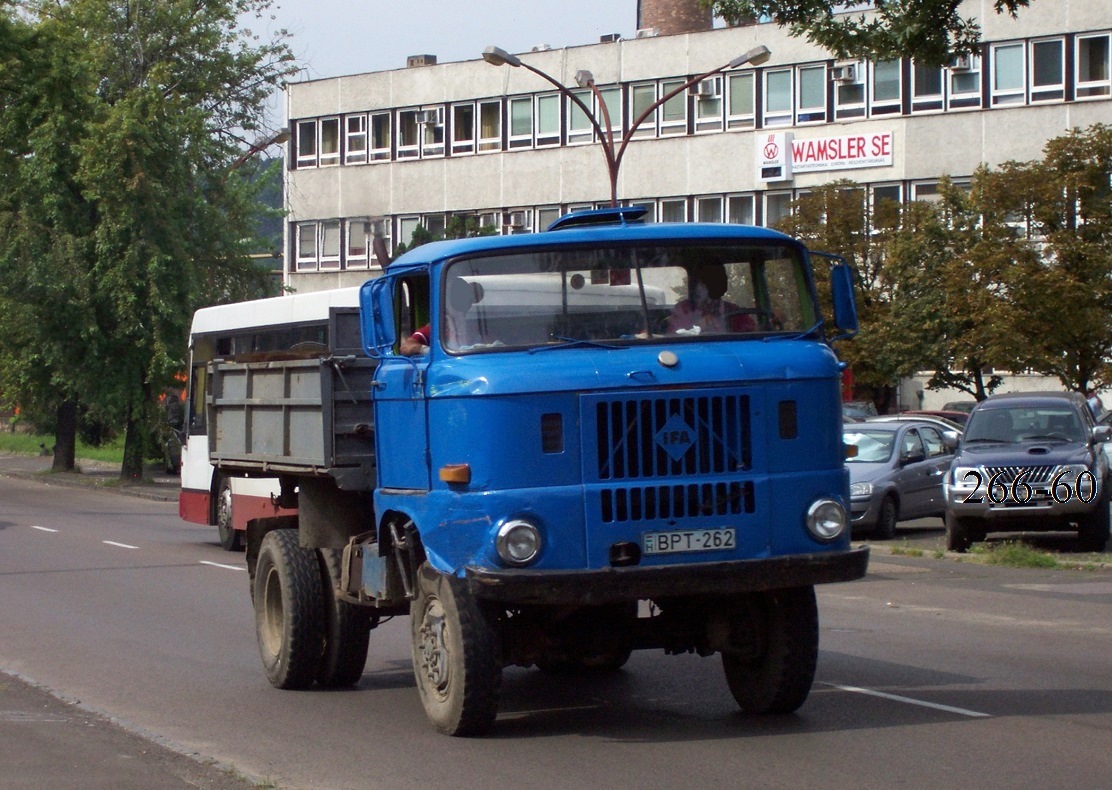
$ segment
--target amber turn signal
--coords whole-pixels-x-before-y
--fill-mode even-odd
[[[469,464],[464,463],[462,464],[449,464],[440,468],[439,473],[440,480],[447,483],[465,484],[469,484],[471,480],[471,470]]]

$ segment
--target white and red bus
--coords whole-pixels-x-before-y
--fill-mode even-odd
[[[196,311],[191,328],[189,380],[184,440],[182,450],[179,516],[186,521],[217,526],[222,547],[230,551],[240,549],[248,520],[284,514],[277,502],[279,487],[277,479],[216,474],[210,462],[206,409],[209,385],[208,366],[213,360],[247,361],[280,358],[291,354],[360,353],[358,314],[359,287],[305,293],[206,308]]]

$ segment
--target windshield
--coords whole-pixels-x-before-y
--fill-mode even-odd
[[[1005,408],[991,408],[974,411],[966,426],[964,439],[967,443],[978,441],[1011,443],[1026,441],[1051,441],[1082,442],[1086,440],[1086,429],[1077,413],[1068,407],[1037,406],[1018,406]]]
[[[679,245],[541,249],[486,257],[465,258],[449,264],[444,274],[441,340],[450,352],[473,352],[510,347],[532,347],[563,343],[617,345],[661,340],[681,342],[696,337],[731,337],[808,331],[819,319],[808,288],[803,261],[794,247],[776,244],[687,243]]]
[[[856,456],[846,457],[846,463],[883,463],[888,461],[891,457],[894,445],[895,431],[886,431],[866,429],[855,429],[844,431],[844,444],[858,448]]]

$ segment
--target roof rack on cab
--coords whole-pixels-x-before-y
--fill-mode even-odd
[[[648,209],[643,206],[624,206],[622,207],[610,207],[576,212],[565,215],[557,219],[548,226],[547,231],[599,225],[622,224],[633,222],[640,222]]]

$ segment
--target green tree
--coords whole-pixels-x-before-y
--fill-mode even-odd
[[[746,24],[758,19],[767,18],[788,29],[792,36],[804,37],[830,51],[837,57],[862,57],[879,61],[914,56],[918,61],[944,65],[954,54],[975,52],[980,42],[980,28],[975,20],[960,16],[961,0],[888,0],[884,2],[813,0],[699,0],[701,5],[709,7],[731,25]],[[1019,9],[1029,6],[1030,0],[992,0],[995,12],[1016,15]],[[834,13],[858,10],[864,13]]]
[[[32,326],[57,314],[56,322],[68,323],[49,358],[13,360],[7,372],[37,361],[50,385],[45,401],[84,403],[92,414],[125,425],[124,479],[141,475],[148,413],[158,394],[185,365],[185,341],[192,312],[200,306],[257,294],[263,275],[250,261],[256,215],[252,160],[237,169],[246,141],[260,136],[265,98],[293,69],[283,30],[263,43],[236,23],[244,14],[265,12],[271,0],[74,0],[55,2],[20,2],[33,25],[35,46],[28,49],[37,87],[22,91],[19,114],[4,112],[5,139],[21,154],[19,189],[2,188],[1,294],[12,315],[33,310]]]

